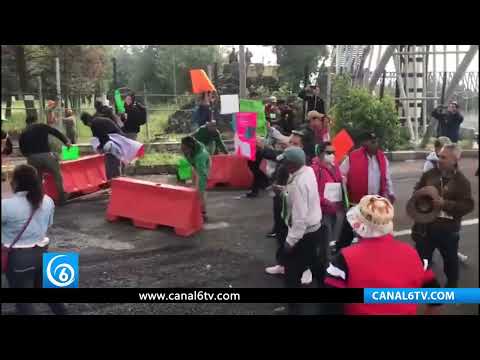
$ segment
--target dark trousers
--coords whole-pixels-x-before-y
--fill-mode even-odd
[[[343,248],[351,245],[354,237],[354,233],[352,228],[348,221],[345,220],[343,223],[342,229],[341,229],[339,238],[336,243],[335,250],[335,252],[338,252]]]
[[[106,175],[108,180],[110,180],[113,178],[121,176],[121,163],[119,159],[113,155],[109,153],[105,153],[105,161]]]
[[[459,274],[459,262],[458,258],[459,234],[458,232],[450,232],[443,230],[427,228],[426,236],[420,237],[416,240],[416,249],[422,259],[427,259],[431,263],[434,250],[438,249],[443,259],[444,267],[444,272],[447,278],[447,282],[446,287],[455,288],[458,286]]]
[[[284,243],[285,243],[288,232],[288,228],[283,219],[281,214],[282,212],[282,199],[279,195],[275,194],[273,201],[273,215],[274,219],[273,232],[276,234],[277,244],[276,260],[278,265],[283,265],[282,260]]]
[[[42,258],[43,254],[46,250],[46,248],[36,247],[31,248],[19,249],[13,249],[9,254],[8,268],[6,275],[10,288],[42,288],[42,279],[43,275],[42,262]],[[35,313],[33,304],[27,303],[19,303],[15,305],[18,314],[26,315]],[[49,306],[53,312],[58,315],[65,314],[66,310],[64,304],[50,303]]]
[[[59,162],[57,158],[51,153],[39,153],[35,154],[32,154],[27,157],[27,163],[32,166],[36,168],[41,182],[43,182],[43,178],[44,172],[50,173],[53,177],[59,198],[59,202],[61,203],[65,201],[66,197],[64,190],[63,181]]]
[[[248,165],[254,177],[251,189],[252,192],[257,193],[261,189],[265,189],[268,185],[268,178],[264,172],[260,169],[260,165],[263,158],[262,152],[257,150],[256,153],[256,161],[248,161]]]
[[[305,234],[303,238],[297,242],[293,248],[288,253],[284,253],[282,257],[282,261],[285,267],[285,284],[287,288],[301,288],[301,278],[304,271],[310,269],[314,278],[317,280],[319,287],[323,287],[324,272],[326,264],[326,248],[322,234],[324,230],[321,228],[316,231],[311,233]]]

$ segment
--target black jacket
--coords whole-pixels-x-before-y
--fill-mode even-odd
[[[316,155],[315,152],[315,148],[317,144],[316,141],[315,133],[314,132],[308,125],[304,125],[301,130],[301,131],[304,135],[303,140],[304,147],[303,149],[305,153],[306,157],[306,161],[307,165],[310,165],[312,160]]]
[[[442,112],[437,108],[432,112],[432,116],[439,121],[438,132],[438,136],[445,136],[449,138],[454,143],[458,142],[459,138],[459,134],[460,126],[464,119],[462,115],[458,112],[455,113],[451,112],[445,112],[447,113]]]
[[[124,135],[122,131],[115,122],[108,118],[102,117],[94,117],[92,121],[91,127],[92,135],[98,138],[100,142],[99,148],[103,150],[103,146],[110,140],[108,134],[114,133]]]
[[[125,123],[123,128],[124,132],[129,133],[140,133],[140,126],[144,124],[146,120],[146,110],[144,106],[138,102],[134,102],[131,106],[126,106],[125,109],[127,115],[126,120],[123,116],[121,120]]]
[[[33,154],[43,153],[47,153],[51,152],[48,139],[49,134],[54,136],[60,140],[65,144],[67,144],[68,140],[65,135],[56,129],[52,127],[45,124],[40,123],[36,123],[29,126],[21,133],[19,140],[19,145],[21,153],[26,157]]]
[[[315,110],[323,114],[325,113],[324,108],[324,102],[320,97],[313,94],[308,94],[307,95],[306,90],[302,90],[299,94],[298,96],[302,99],[307,102],[307,107],[306,111],[307,113],[310,111]]]

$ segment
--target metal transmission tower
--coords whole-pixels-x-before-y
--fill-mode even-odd
[[[364,60],[363,57],[364,54],[369,47],[369,45],[336,45],[335,70],[336,74],[343,73],[348,73],[354,75],[358,74],[360,72],[360,68]]]

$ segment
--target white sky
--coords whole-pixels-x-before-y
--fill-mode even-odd
[[[245,45],[252,53],[252,63],[263,63],[269,65],[276,64],[276,55],[272,52],[272,47],[268,47],[260,45]],[[456,71],[456,58],[455,54],[447,54],[447,71]],[[479,64],[478,51],[468,68],[467,71],[479,71]],[[372,63],[372,71],[375,67],[380,47],[379,45],[375,45],[374,48]],[[437,55],[436,63],[437,71],[439,72],[443,71],[443,55]],[[393,61],[390,59],[386,69],[388,71],[394,71]],[[470,45],[459,45],[460,51],[467,51]],[[447,45],[447,51],[453,51],[456,49],[456,45]],[[432,56],[429,59],[429,71],[432,71],[433,65]],[[238,50],[239,45],[223,45],[229,50],[230,50],[232,46]],[[437,51],[443,51],[443,45],[436,45]],[[462,61],[464,54],[460,54],[459,58],[459,62]],[[382,54],[385,49],[387,45],[382,45]],[[368,65],[367,61],[366,67]]]

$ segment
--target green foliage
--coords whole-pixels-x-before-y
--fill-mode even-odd
[[[144,157],[138,160],[137,159],[137,164],[143,166],[166,165],[177,165],[179,161],[182,156],[172,153],[166,153],[152,152],[150,153],[146,153]]]
[[[148,45],[144,46],[125,46],[114,48],[114,55],[117,59],[117,74],[118,86],[128,86],[134,89],[142,90],[145,85],[150,92],[169,94],[173,94],[175,90],[177,94],[183,94],[191,90],[191,83],[189,71],[193,68],[201,68],[207,71],[207,65],[217,62],[221,62],[222,54],[219,45]],[[175,78],[176,89],[174,83]]]
[[[281,82],[288,82],[292,89],[296,89],[305,77],[305,68],[308,68],[308,78],[313,74],[318,73],[318,64],[321,59],[326,59],[328,56],[328,49],[326,45],[274,45],[273,47],[277,57],[277,61],[280,66],[279,73]]]
[[[370,94],[366,89],[349,87],[349,77],[342,76],[335,79],[334,86],[335,105],[331,108],[330,113],[335,120],[334,127],[335,133],[345,128],[356,141],[364,131],[372,131],[376,133],[379,139],[381,146],[386,150],[395,150],[401,141],[400,134],[400,125],[393,98],[386,96],[381,100]]]

